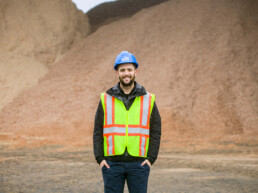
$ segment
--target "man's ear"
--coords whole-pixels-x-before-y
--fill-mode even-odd
[[[135,76],[137,76],[137,72],[138,72],[136,68],[135,70]]]
[[[119,75],[119,73],[117,69],[115,72],[118,77]]]

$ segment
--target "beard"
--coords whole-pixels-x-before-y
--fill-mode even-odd
[[[131,76],[119,77],[120,82],[123,87],[129,87],[133,85],[135,79],[135,75]],[[126,83],[126,82],[122,79],[126,77],[129,77],[130,79],[130,81]]]

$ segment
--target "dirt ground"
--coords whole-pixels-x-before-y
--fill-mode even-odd
[[[23,148],[12,150],[4,148],[0,149],[0,193],[33,192],[41,193],[50,192],[100,193],[103,192],[103,182],[100,169],[94,159],[91,147],[87,147],[70,150],[65,149],[60,146],[47,146],[34,149]],[[240,193],[244,192],[249,193],[253,193],[258,192],[258,157],[256,153],[234,151],[215,151],[211,150],[192,153],[183,153],[179,151],[175,151],[171,152],[166,149],[161,149],[158,160],[152,167],[149,179],[148,190],[149,193],[169,193],[173,192],[186,193]],[[125,192],[128,192],[127,187],[125,187]],[[254,150],[258,147],[250,147]]]

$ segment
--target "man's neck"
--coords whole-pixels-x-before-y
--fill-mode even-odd
[[[131,86],[125,87],[121,84],[120,83],[120,88],[123,90],[124,94],[130,94],[134,87],[135,83],[134,82]]]

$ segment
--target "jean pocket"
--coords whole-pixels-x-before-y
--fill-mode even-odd
[[[109,170],[105,165],[100,169],[104,172],[105,172]]]
[[[149,170],[150,168],[150,167],[147,163],[143,165],[140,164],[140,167],[144,169]]]
[[[150,166],[146,163],[144,166],[149,169],[150,169]]]

